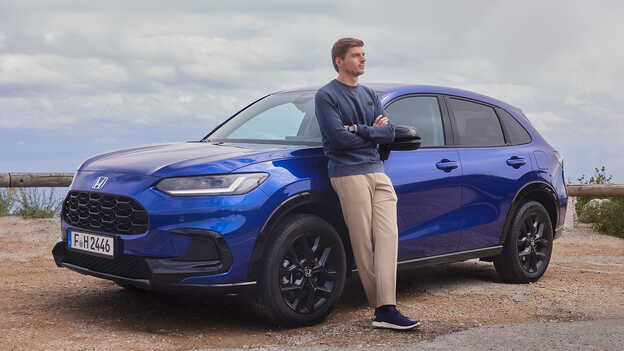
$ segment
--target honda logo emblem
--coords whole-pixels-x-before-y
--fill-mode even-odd
[[[96,190],[100,190],[106,183],[109,177],[101,176],[100,177],[99,176],[94,184],[93,183],[92,189]]]

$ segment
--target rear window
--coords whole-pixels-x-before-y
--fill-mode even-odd
[[[499,146],[505,144],[504,138],[500,123],[496,114],[493,108],[488,106],[468,101],[451,98],[449,101],[449,106],[453,113],[456,124],[456,133],[457,139],[455,143],[464,146]]]
[[[512,116],[504,110],[500,109],[497,109],[497,112],[504,126],[509,139],[509,143],[513,145],[525,144],[531,142],[531,137],[522,125]]]

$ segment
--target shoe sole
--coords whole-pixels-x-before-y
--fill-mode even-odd
[[[418,322],[412,325],[406,326],[402,326],[389,323],[385,322],[381,322],[373,321],[371,325],[375,328],[396,329],[394,330],[406,330],[415,328],[420,326],[421,324],[422,323]]]

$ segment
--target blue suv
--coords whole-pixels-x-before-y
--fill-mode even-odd
[[[201,289],[205,292],[238,293],[251,288],[267,315],[278,323],[291,326],[313,324],[323,319],[338,301],[348,276],[355,270],[349,239],[338,201],[327,176],[327,161],[321,146],[321,135],[314,111],[315,87],[273,93],[257,100],[221,124],[200,141],[144,146],[101,154],[88,159],[78,169],[62,208],[62,237],[52,251],[56,264],[74,271],[114,281],[123,287],[154,290]],[[398,195],[399,267],[455,262],[475,258],[493,262],[502,280],[522,284],[540,279],[550,262],[553,240],[562,232],[567,200],[562,157],[535,130],[520,110],[496,99],[463,90],[432,86],[387,84],[369,84],[378,95],[392,124],[415,127],[421,137],[419,149],[393,146],[383,165]]]

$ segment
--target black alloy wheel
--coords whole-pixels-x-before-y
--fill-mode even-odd
[[[527,215],[522,223],[521,231],[517,243],[518,256],[522,269],[528,273],[535,273],[541,270],[550,254],[551,246],[550,241],[544,238],[545,221],[543,217],[537,214]]]
[[[313,215],[299,215],[279,226],[265,257],[263,273],[259,283],[262,300],[272,320],[281,325],[289,327],[316,324],[327,316],[342,294],[346,278],[346,257],[342,240],[332,226],[322,219]]]
[[[506,239],[502,253],[494,258],[494,265],[499,275],[504,281],[514,283],[524,283],[537,281],[545,272],[549,264],[552,252],[553,228],[549,214],[541,203],[534,201],[530,201],[520,206],[513,218]]]
[[[337,255],[331,256],[332,250],[336,250],[336,243],[326,239],[321,242],[321,235],[314,233],[304,233],[293,242],[283,257],[279,275],[281,295],[287,305],[294,311],[298,313],[308,314],[312,313],[325,303],[331,295],[336,285],[337,275]]]

